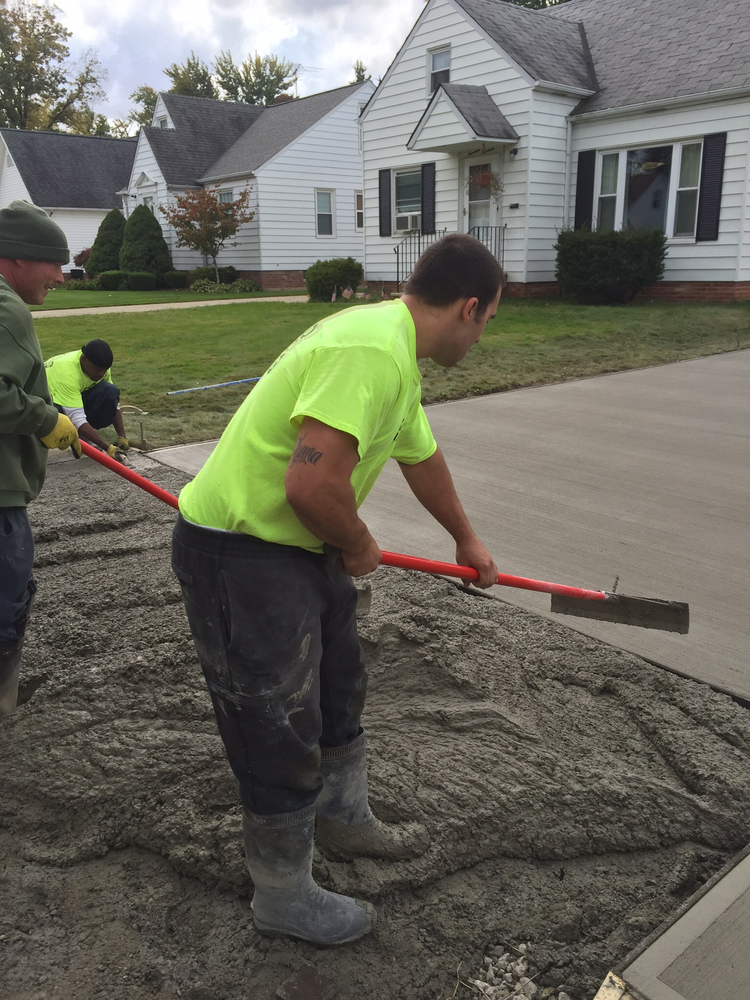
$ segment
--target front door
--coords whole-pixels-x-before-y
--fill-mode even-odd
[[[480,163],[468,163],[467,196],[467,207],[468,211],[467,226],[469,232],[479,227],[487,227],[492,225],[492,210],[493,204],[491,188],[492,166],[491,161]]]

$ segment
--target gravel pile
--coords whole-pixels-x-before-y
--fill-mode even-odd
[[[540,985],[538,981],[544,977],[549,978],[550,962],[539,969],[532,954],[532,947],[530,943],[520,943],[508,948],[502,944],[497,944],[490,948],[483,960],[483,970],[474,977],[468,979],[468,984],[479,995],[490,1000],[533,1000],[575,1000],[567,993],[565,985],[547,986]]]

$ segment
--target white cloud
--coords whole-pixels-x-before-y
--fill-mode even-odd
[[[110,7],[94,0],[57,0],[60,19],[72,33],[70,45],[73,58],[89,47],[96,49],[108,75],[104,86],[109,100],[96,108],[111,117],[125,117],[131,105],[129,94],[144,83],[162,90],[170,85],[162,70],[168,65],[184,62],[192,50],[209,65],[220,51],[230,49],[237,62],[254,52],[274,53],[301,65],[298,88],[300,96],[347,84],[353,77],[353,62],[361,59],[375,80],[384,74],[424,6],[423,0],[362,0],[355,4],[338,0],[256,0],[251,5],[244,0],[122,0]]]

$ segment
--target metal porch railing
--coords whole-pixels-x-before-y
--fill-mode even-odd
[[[496,226],[480,226],[471,228],[470,233],[487,247],[501,266],[504,266],[504,254],[505,226],[500,227]]]
[[[397,273],[397,286],[400,290],[401,283],[406,281],[411,274],[418,258],[427,247],[447,234],[447,229],[430,234],[424,234],[418,231],[409,234],[393,249],[397,259],[396,269]]]

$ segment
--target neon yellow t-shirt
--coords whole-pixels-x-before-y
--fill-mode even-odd
[[[44,363],[50,393],[55,404],[68,408],[83,408],[83,403],[81,393],[103,381],[112,382],[111,369],[107,371],[102,380],[95,381],[89,378],[81,368],[80,361],[82,354],[81,349],[50,358]]]
[[[359,461],[350,477],[358,508],[363,502],[390,456],[406,464],[416,464],[432,456],[437,447],[422,407],[414,323],[407,307],[400,300],[345,310],[312,326],[276,359],[236,413],[202,470],[180,493],[179,510],[187,520],[208,527],[247,533],[271,542],[293,545],[315,552],[322,551],[322,542],[303,526],[286,500],[284,478],[303,417],[310,416],[357,438]]]

